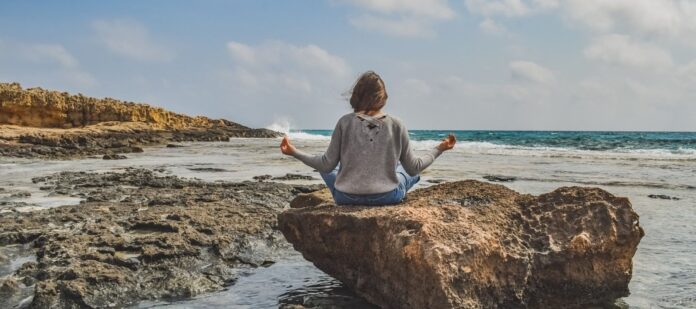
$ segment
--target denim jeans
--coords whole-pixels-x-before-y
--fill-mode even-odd
[[[329,173],[320,173],[320,174],[333,196],[335,203],[339,205],[353,204],[354,205],[388,205],[400,203],[406,196],[407,191],[413,187],[420,179],[420,175],[411,176],[404,170],[401,164],[397,165],[396,172],[399,183],[395,189],[386,193],[370,194],[351,194],[342,192],[336,189],[334,185],[340,164],[334,170]]]

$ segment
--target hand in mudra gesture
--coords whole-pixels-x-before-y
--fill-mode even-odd
[[[294,152],[295,154],[296,149],[290,142],[287,135],[285,135],[280,145],[280,149],[283,154],[288,155],[292,155]]]
[[[445,151],[453,149],[456,143],[456,139],[454,135],[453,134],[449,134],[448,137],[443,140],[437,147],[440,151]]]

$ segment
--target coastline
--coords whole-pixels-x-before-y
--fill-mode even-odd
[[[144,151],[141,147],[188,141],[226,141],[233,137],[279,137],[280,133],[265,129],[254,129],[223,119],[212,119],[200,116],[193,117],[172,112],[145,104],[121,101],[109,98],[100,99],[38,88],[23,89],[18,83],[0,83],[0,156],[52,159],[71,159],[103,154],[104,159],[122,159],[126,157],[119,153],[136,153]]]
[[[695,191],[681,186],[688,183],[696,167],[692,161],[673,161],[532,156],[518,154],[494,155],[477,153],[461,149],[451,155],[443,156],[425,172],[417,188],[427,187],[439,182],[463,179],[482,179],[487,175],[515,176],[515,180],[502,184],[519,192],[537,194],[548,192],[560,186],[571,186],[586,182],[585,186],[598,186],[618,195],[629,197],[640,217],[647,234],[643,240],[634,259],[634,277],[630,284],[631,296],[621,300],[623,307],[646,307],[653,305],[675,306],[679,302],[689,304],[689,296],[684,289],[675,288],[674,284],[688,284],[689,275],[696,270],[696,265],[688,258],[694,253],[688,246],[693,230],[687,222],[693,219],[689,209],[696,201]],[[31,179],[65,171],[105,172],[131,167],[163,171],[164,175],[201,179],[208,183],[252,181],[253,177],[267,174],[277,178],[290,173],[314,178],[282,181],[291,185],[322,184],[318,176],[300,163],[277,153],[277,139],[233,139],[228,142],[184,142],[180,148],[152,147],[141,153],[131,154],[127,160],[106,161],[99,158],[71,160],[47,160],[12,158],[5,157],[0,160],[2,175],[0,198],[9,203],[27,202],[27,206],[17,205],[19,212],[76,203],[85,198],[56,195],[40,190],[41,184],[32,184]],[[258,286],[241,285],[229,291],[208,293],[202,300],[193,299],[171,302],[157,302],[157,307],[176,308],[207,304],[212,307],[243,301],[229,293],[252,293],[245,288],[259,289]],[[314,153],[322,151],[328,141],[308,140],[296,140],[297,146]],[[680,200],[667,200],[650,198],[651,193],[680,198]],[[27,191],[31,196],[12,198],[8,196]],[[675,276],[685,281],[672,282],[669,278]],[[287,266],[283,266],[279,271],[294,272]],[[257,276],[255,271],[248,274],[250,280]],[[313,267],[302,263],[296,267]],[[337,283],[321,281],[329,286]],[[277,293],[294,293],[289,290]],[[259,303],[269,304],[269,299]],[[320,277],[312,277],[312,283]],[[276,308],[272,306],[260,306],[264,308]],[[653,182],[661,187],[650,186]]]

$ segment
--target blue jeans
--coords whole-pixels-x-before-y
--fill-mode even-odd
[[[413,187],[420,179],[420,175],[411,176],[406,172],[400,164],[398,164],[396,170],[397,178],[399,179],[399,183],[395,189],[386,193],[370,194],[351,194],[342,192],[336,189],[334,185],[340,165],[338,166],[332,171],[328,173],[320,173],[320,174],[333,196],[335,203],[339,205],[344,205],[348,204],[357,205],[388,205],[400,203],[406,196],[407,191]]]

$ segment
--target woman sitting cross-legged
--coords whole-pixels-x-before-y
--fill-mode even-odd
[[[330,144],[324,154],[313,156],[296,149],[285,136],[280,147],[283,154],[290,155],[319,171],[337,204],[368,205],[386,205],[400,203],[406,196],[407,191],[415,185],[420,179],[419,173],[429,166],[442,153],[453,148],[456,142],[455,137],[451,134],[436,147],[423,156],[417,157],[412,150],[407,129],[398,118],[381,112],[387,101],[387,95],[384,83],[377,73],[369,71],[360,76],[352,89],[350,103],[354,112],[343,116],[339,119],[332,134]]]

